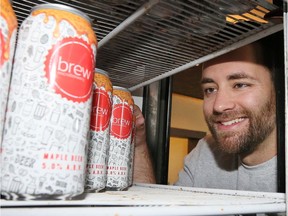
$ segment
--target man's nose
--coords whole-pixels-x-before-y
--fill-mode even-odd
[[[226,111],[229,110],[233,109],[235,106],[235,100],[236,98],[232,96],[230,92],[226,90],[218,90],[217,94],[214,101],[213,107],[213,111],[217,113],[221,113]]]

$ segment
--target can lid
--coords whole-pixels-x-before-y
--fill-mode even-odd
[[[61,4],[50,3],[46,4],[40,4],[35,6],[30,10],[33,11],[40,9],[54,9],[66,11],[73,13],[82,17],[87,20],[91,25],[92,23],[92,21],[88,15],[80,10],[73,7]]]
[[[120,86],[113,86],[113,90],[120,90],[130,92],[128,89]]]
[[[98,72],[96,73],[100,73],[109,77],[109,73],[108,72],[104,70],[99,68],[95,68],[95,73]]]

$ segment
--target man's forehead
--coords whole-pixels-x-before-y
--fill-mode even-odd
[[[204,63],[203,64],[203,69],[207,68],[209,66],[221,63],[225,63],[229,62],[238,61],[255,62],[255,54],[253,45],[249,44],[249,45],[244,46],[230,52],[214,58]]]

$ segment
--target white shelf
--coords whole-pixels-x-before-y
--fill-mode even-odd
[[[193,188],[170,186],[142,184],[137,184],[125,191],[108,191],[100,193],[93,193],[85,194],[83,199],[76,200],[14,201],[1,200],[2,210],[2,216],[10,216],[25,215],[34,216],[45,215],[62,216],[66,214],[73,215],[83,215],[87,216],[102,215],[212,215],[258,213],[285,212],[285,194],[279,193],[271,193],[225,190]]]

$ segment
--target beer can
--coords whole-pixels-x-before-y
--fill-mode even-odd
[[[106,184],[107,176],[107,163],[109,146],[110,130],[110,121],[112,109],[112,84],[110,80],[107,72],[101,69],[96,68],[94,76],[94,82],[93,97],[91,117],[90,126],[90,138],[88,146],[88,154],[86,172],[86,182],[85,187],[86,191],[93,191],[98,192],[105,188]]]
[[[133,119],[132,132],[130,151],[129,159],[130,161],[129,165],[128,182],[128,186],[132,186],[133,182],[133,178],[134,164],[135,147],[135,143],[136,127],[136,116],[133,115]]]
[[[97,44],[97,39],[88,16],[84,13],[68,6],[57,4],[42,4],[32,8],[30,15],[22,22],[19,32],[12,75],[3,136],[1,164],[1,180],[2,193],[6,199],[69,199],[82,193],[84,189],[89,130],[92,100],[92,90]]]
[[[131,93],[125,88],[117,86],[113,86],[113,99],[112,112],[110,124],[110,141],[108,162],[107,173],[107,177],[106,190],[124,190],[128,188],[129,184],[129,176],[130,162],[131,143],[132,135],[133,113],[134,102]]]
[[[0,21],[0,45],[1,49],[0,54],[0,149],[2,145],[2,136],[4,125],[5,116],[8,97],[12,67],[16,40],[17,30],[17,19],[13,9],[9,0],[1,0]]]

